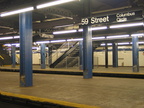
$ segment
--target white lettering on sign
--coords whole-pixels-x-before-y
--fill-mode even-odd
[[[135,12],[128,12],[126,13],[120,13],[116,14],[116,18],[117,16],[116,21],[119,22],[124,22],[128,20],[127,17],[135,16],[136,15]]]
[[[88,25],[89,23],[89,19],[88,18],[84,18],[81,20],[81,24],[84,25]]]
[[[91,24],[103,23],[108,22],[109,22],[109,16],[104,16],[106,17],[99,17],[101,18],[93,17],[91,19]]]
[[[130,12],[126,13],[120,13],[116,14],[116,17],[126,17],[131,16],[135,16],[135,12]]]
[[[90,25],[104,23],[108,23],[111,22],[109,23],[115,22],[119,22],[117,23],[131,21],[131,20],[135,20],[137,18],[141,18],[142,20],[142,15],[141,17],[142,11],[136,11],[134,12],[130,12],[118,13],[111,15],[101,16],[97,17],[99,16],[95,17],[96,16],[92,17],[84,18],[81,20],[81,25]]]
[[[116,21],[119,22],[123,22],[127,21],[127,18],[117,18]]]

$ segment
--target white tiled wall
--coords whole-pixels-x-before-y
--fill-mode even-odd
[[[132,51],[119,51],[118,54],[118,65],[121,66],[132,66]],[[97,65],[97,64],[100,65],[105,65],[105,52],[103,51],[101,52],[94,52],[94,64]],[[139,51],[139,64],[140,66],[144,66],[144,51]],[[108,64],[111,65],[112,65],[112,51],[109,51],[108,54],[108,62],[109,60]]]
[[[119,51],[118,54],[118,65],[121,66],[132,66],[132,51]],[[105,54],[104,50],[99,52],[94,52],[94,65],[105,65]],[[33,53],[33,64],[40,64],[40,53]],[[139,64],[140,66],[144,66],[144,51],[139,51]],[[108,62],[109,60],[108,64],[111,65],[112,65],[112,51],[109,51],[108,54]],[[19,58],[19,54],[15,55],[18,57],[16,58]],[[102,47],[101,49],[103,49]],[[111,49],[110,47],[109,49]]]

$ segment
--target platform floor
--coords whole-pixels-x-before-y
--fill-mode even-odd
[[[136,79],[118,78],[98,77],[94,77],[91,79],[83,79],[82,76],[59,75],[43,74],[34,74],[33,79],[34,77],[33,84],[34,83],[33,87],[19,87],[19,73],[9,72],[2,72],[1,70],[0,75],[0,91],[8,92],[12,93],[21,94],[39,97],[42,98],[47,98],[56,100],[60,100],[70,102],[89,105],[95,106],[99,106],[101,108],[144,108],[144,79]]]
[[[104,66],[100,66],[98,67],[94,67],[93,71],[94,73],[99,72],[105,72],[112,73],[110,72],[123,73],[139,73],[144,74],[144,67],[140,67],[139,70],[139,72],[133,72],[132,67],[120,67],[114,68],[110,66],[108,68],[102,67]],[[75,67],[63,68],[50,68],[46,67],[46,69],[41,69],[40,65],[33,65],[33,70],[55,70],[59,71],[60,70],[65,71],[63,70],[68,71],[72,71],[70,72],[74,71],[73,72],[77,71],[78,72],[82,72],[81,68],[80,70],[79,67]],[[14,68],[11,67],[11,65],[5,65],[1,67],[0,65],[0,69],[19,69],[19,65],[18,65]]]

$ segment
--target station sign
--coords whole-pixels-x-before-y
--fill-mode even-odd
[[[82,25],[91,25],[103,23],[118,23],[131,21],[135,20],[139,20],[143,19],[142,15],[142,11],[133,11],[129,12],[119,13],[112,15],[108,15],[97,17],[83,18],[82,17],[81,24]]]

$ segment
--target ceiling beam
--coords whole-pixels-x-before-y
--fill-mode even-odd
[[[81,21],[77,19],[73,20],[67,19],[63,19],[61,20],[53,21],[49,22],[35,23],[33,24],[33,28],[34,30],[45,29],[52,28],[56,26],[60,26],[64,25],[71,24],[79,23]]]
[[[74,16],[72,12],[68,10],[62,8],[54,7],[48,7],[50,8],[46,8],[41,10],[37,10],[37,12],[44,14],[45,16],[50,15],[58,16],[65,17],[71,17],[72,18]]]

